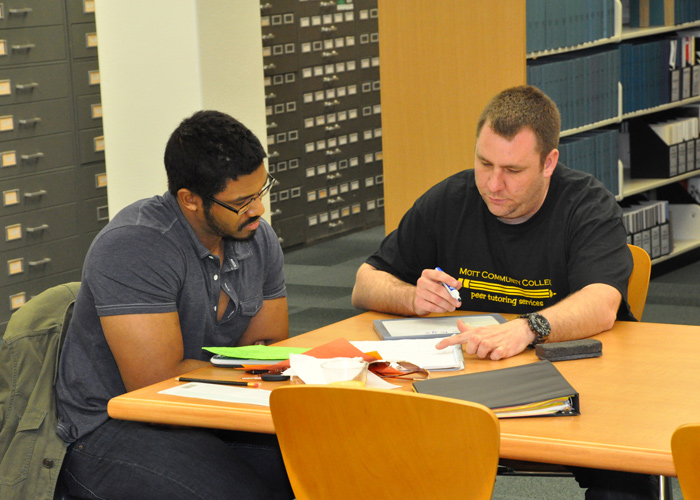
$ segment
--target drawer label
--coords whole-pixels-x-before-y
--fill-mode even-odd
[[[5,227],[6,233],[6,241],[13,241],[18,240],[22,238],[22,224],[14,224]]]
[[[18,258],[7,261],[8,269],[8,275],[10,276],[20,274],[24,272],[24,262],[23,258]]]
[[[19,292],[21,293],[14,294],[9,296],[10,304],[10,310],[14,311],[15,310],[20,308],[26,301],[26,292]]]
[[[5,167],[16,166],[17,162],[17,158],[16,151],[8,151],[0,153],[0,167],[4,168]]]

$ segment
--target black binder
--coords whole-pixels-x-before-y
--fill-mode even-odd
[[[580,414],[579,394],[550,361],[541,361],[535,363],[483,372],[433,379],[415,381],[413,387],[415,392],[453,398],[480,403],[492,409],[498,418],[528,417],[535,416],[568,416]]]

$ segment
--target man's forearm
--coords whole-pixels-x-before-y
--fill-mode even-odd
[[[358,270],[352,296],[352,303],[354,307],[365,310],[370,310],[400,315],[409,316],[415,315],[413,304],[415,296],[415,286],[402,281],[390,274],[376,269],[368,264],[362,264]]]
[[[550,321],[551,329],[550,342],[555,342],[585,338],[610,329],[614,324],[621,299],[620,293],[614,288],[608,285],[600,284],[594,284],[588,286],[564,299],[555,305],[540,312]]]

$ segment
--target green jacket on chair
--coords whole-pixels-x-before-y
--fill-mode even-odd
[[[0,498],[4,500],[49,500],[53,498],[57,480],[67,446],[55,432],[57,421],[54,389],[62,340],[69,321],[80,283],[75,282],[60,285],[49,289],[28,301],[12,315],[0,345]]]

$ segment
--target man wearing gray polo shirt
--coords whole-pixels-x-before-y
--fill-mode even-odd
[[[59,418],[57,432],[70,446],[60,475],[70,494],[81,498],[218,499],[293,498],[275,436],[185,428],[174,428],[110,419],[106,403],[113,397],[210,364],[203,346],[229,346],[276,342],[288,337],[288,317],[282,253],[277,237],[262,216],[264,209],[261,199],[275,182],[264,168],[265,153],[258,139],[242,124],[224,113],[202,110],[182,122],[169,138],[164,157],[168,180],[168,193],[136,202],[119,212],[96,237],[85,260],[80,290],[60,360],[56,390]]]

